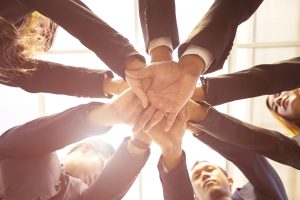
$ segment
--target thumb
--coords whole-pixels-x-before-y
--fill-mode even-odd
[[[151,68],[147,67],[148,68],[145,68],[137,70],[126,70],[125,73],[128,77],[136,79],[141,79],[150,78],[152,73],[150,72],[152,71]]]

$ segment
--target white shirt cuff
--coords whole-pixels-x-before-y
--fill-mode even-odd
[[[150,41],[148,49],[148,52],[150,52],[154,49],[160,46],[166,46],[172,50],[173,50],[173,47],[172,42],[170,37],[158,37],[160,38],[156,38]]]
[[[211,63],[213,58],[213,57],[210,51],[204,48],[193,45],[190,45],[184,52],[182,55],[183,56],[192,54],[196,55],[195,54],[201,57],[204,61],[206,66],[204,71],[206,71],[206,70]]]

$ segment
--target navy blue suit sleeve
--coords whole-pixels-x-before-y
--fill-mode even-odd
[[[273,64],[266,64],[258,65],[248,69],[233,73],[212,77],[207,77],[207,85],[206,100],[209,104],[213,105],[217,105],[231,101],[253,97],[270,94],[274,94],[279,92],[291,90],[300,87],[300,57],[296,57],[288,60]]]
[[[76,38],[84,45],[92,51],[119,76],[124,77],[125,65],[124,61],[127,57],[135,55],[138,58],[144,61],[144,59],[134,48],[129,42],[129,41],[92,12],[80,1],[66,0],[18,0],[23,4],[32,9],[36,10],[42,14],[50,18]]]
[[[205,119],[197,123],[198,127],[203,130],[209,134],[226,142],[230,143],[257,153],[265,156],[280,163],[288,165],[297,169],[300,169],[300,163],[299,159],[300,153],[300,148],[295,140],[291,138],[287,137],[282,134],[278,132],[266,129],[261,128],[241,121],[235,118],[225,114],[219,112],[213,108],[211,108],[208,113]]]
[[[177,25],[175,5],[175,0],[163,0],[165,1],[157,0],[139,0],[139,13],[141,25],[143,33],[146,50],[148,49],[149,43],[153,39],[160,37],[170,37],[174,50],[179,44],[179,39]]]
[[[266,159],[266,158],[254,152],[240,147],[234,144],[223,141],[204,132],[200,132],[194,136],[199,140],[210,146],[210,147],[235,164],[243,173],[254,187],[256,192],[260,193],[259,196],[264,195],[269,199],[284,200],[288,199],[282,182],[280,178],[274,169]]]
[[[135,180],[148,159],[150,153],[150,149],[148,149],[148,152],[143,156],[130,153],[127,148],[127,145],[129,138],[125,138],[124,140],[112,158],[109,162],[105,167],[99,176],[96,180],[88,189],[83,192],[81,200],[121,200],[127,192]]]
[[[190,180],[186,164],[186,157],[184,151],[183,153],[183,157],[181,162],[175,169],[168,173],[167,173],[163,171],[163,161],[161,156],[157,166],[159,171],[159,174],[163,190],[164,200],[194,200],[194,194],[192,186]]]
[[[224,63],[228,56],[231,49],[232,48],[238,25],[248,19],[256,10],[262,2],[263,0],[215,0],[215,1],[206,14],[200,21],[194,29],[187,39],[179,48],[178,53],[180,57],[189,45],[194,45],[205,48],[211,52],[213,57],[213,61],[209,65],[209,67],[205,73],[213,72],[222,68]]]
[[[34,156],[43,155],[57,150],[88,137],[105,133],[112,127],[93,127],[88,123],[87,118],[88,113],[94,108],[102,105],[103,103],[93,102],[91,103],[74,107],[60,113],[36,119],[26,123],[12,128],[3,133],[0,137],[0,160],[8,156],[15,157]]]

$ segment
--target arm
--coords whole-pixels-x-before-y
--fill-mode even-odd
[[[134,48],[129,42],[129,41],[112,28],[93,13],[80,1],[76,2],[71,0],[46,0],[42,1],[38,0],[21,0],[22,3],[28,7],[37,11],[51,19],[79,40],[83,44],[92,51],[119,76],[124,77],[125,65],[125,61],[131,57],[134,57],[135,59],[144,61],[144,59]],[[64,12],[58,11],[63,10]]]
[[[177,119],[175,121],[173,126],[169,132],[164,131],[164,125],[165,121],[163,121],[152,128],[148,133],[152,140],[160,146],[162,153],[158,165],[161,183],[162,183],[164,198],[166,200],[183,200],[181,199],[189,200],[193,200],[193,190],[190,181],[186,165],[185,155],[182,149],[182,138],[184,134],[186,126],[186,116],[184,112],[180,112]]]
[[[29,92],[34,93],[43,92],[48,93],[61,94],[80,97],[93,97],[97,98],[112,97],[110,96],[105,96],[104,93],[109,94],[113,94],[114,82],[111,82],[113,75],[110,71],[89,69],[87,68],[74,67],[46,61],[39,60],[35,60],[34,63],[29,63],[30,65],[34,65],[35,69],[31,71],[27,74],[23,74],[16,77],[12,80],[1,82],[4,84],[10,86],[19,87]]]
[[[276,199],[288,199],[286,193],[285,189],[281,180],[275,170],[270,164],[267,159],[260,155],[256,153],[227,142],[218,139],[204,132],[199,131],[201,132],[195,135],[196,138],[201,141],[208,145],[223,156],[228,160],[234,163],[243,173],[254,188],[254,193],[258,193],[263,194],[265,198]]]
[[[269,94],[274,94],[279,92],[291,90],[300,87],[300,76],[299,72],[300,68],[300,58],[298,57],[288,60],[284,61],[274,64],[268,64],[258,65],[248,69],[233,73],[212,77],[208,77],[206,85],[205,100],[212,105],[217,105],[235,100],[243,99],[253,97]],[[202,88],[197,88],[196,90],[200,95],[196,96],[195,100],[198,101],[203,99],[201,93]]]
[[[223,114],[212,108],[209,109],[205,106],[201,106],[193,109],[198,109],[198,111],[203,113],[203,109],[206,110],[204,115],[202,117],[204,118],[195,118],[191,121],[198,125],[204,131],[211,135],[224,141],[238,146],[265,156],[278,162],[291,166],[295,168],[300,169],[300,163],[298,158],[300,154],[300,148],[295,140],[285,136],[278,132],[254,126],[250,124],[243,122],[228,115]]]
[[[138,104],[135,95],[128,90],[112,103],[104,104],[95,102],[71,108],[63,112],[53,115],[36,119],[22,125],[10,129],[0,136],[0,159],[7,157],[15,157],[34,156],[46,154],[62,148],[70,144],[81,140],[87,137],[102,134],[108,131],[113,124],[124,123],[136,120],[135,117],[135,113],[140,113],[142,109]]]
[[[180,58],[185,50],[191,45],[198,46],[208,50],[212,54],[213,58],[212,62],[208,63],[209,67],[206,73],[212,72],[221,69],[232,47],[234,39],[238,25],[248,19],[255,11],[259,6],[263,0],[236,0],[229,2],[225,0],[215,0],[215,1],[201,21],[197,25],[192,32],[185,42],[179,47],[178,52]]]
[[[145,164],[150,154],[150,148],[143,150],[139,153],[132,153],[130,149],[128,148],[131,143],[127,137],[120,146],[110,161],[105,167],[100,175],[95,182],[88,189],[84,191],[82,195],[82,199],[95,200],[101,199],[106,200],[117,200],[121,199],[126,193],[129,189]],[[94,190],[94,193],[89,191]]]
[[[157,0],[139,0],[139,12],[140,20],[144,38],[146,50],[149,51],[149,44],[154,38],[169,37],[171,41],[173,47],[172,50],[176,48],[179,43],[179,39],[176,19],[175,4],[175,0],[167,0],[163,1]]]
[[[280,178],[276,172],[266,159],[262,156],[254,151],[250,150],[231,141],[220,139],[210,132],[207,132],[207,129],[204,128],[205,132],[200,129],[196,126],[193,131],[195,132],[194,136],[199,140],[210,146],[210,147],[235,164],[244,174],[255,189],[254,193],[255,192],[259,191],[260,194],[268,195],[268,198],[275,199],[287,199],[286,193],[283,185]],[[186,107],[188,115],[189,120],[199,120],[203,119],[204,115],[200,115],[198,114],[207,112],[199,109],[198,104],[193,104],[190,101]],[[233,136],[235,132],[236,137],[241,137],[237,135],[241,134],[238,129],[227,127],[221,126],[224,124],[217,120],[209,127],[215,126],[218,131],[219,135],[223,135],[231,131]],[[245,141],[249,142],[244,135]]]

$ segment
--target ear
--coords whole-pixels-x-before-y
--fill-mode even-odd
[[[228,177],[227,180],[230,186],[231,188],[234,182],[232,178],[230,177]]]

